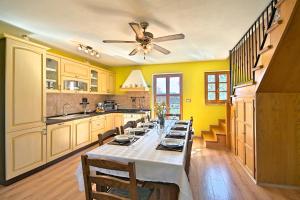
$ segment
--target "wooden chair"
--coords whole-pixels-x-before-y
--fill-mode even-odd
[[[128,121],[124,126],[120,126],[121,134],[124,134],[125,133],[125,129],[130,128],[134,128],[135,121]]]
[[[138,187],[137,184],[135,168],[135,163],[131,162],[127,163],[123,163],[109,160],[99,159],[91,159],[86,155],[82,155],[81,157],[83,174],[85,189],[86,200],[98,199],[109,200],[133,200],[148,199],[152,194],[152,190],[145,188]],[[120,179],[117,177],[104,174],[96,175],[92,175],[90,172],[90,166],[104,169],[121,171],[128,172],[129,176],[129,180]],[[102,191],[93,190],[92,184],[96,184],[98,189],[100,185],[103,188],[107,187],[111,189],[107,190],[100,190]]]
[[[110,130],[109,130],[102,134],[100,134],[102,133],[98,134],[98,140],[99,146],[103,145],[105,140],[109,139],[110,138],[120,134],[119,128],[117,126],[117,128]]]
[[[187,145],[186,158],[185,169],[187,176],[189,175],[190,163],[191,158],[191,154],[193,141],[192,138],[190,141],[189,139]]]

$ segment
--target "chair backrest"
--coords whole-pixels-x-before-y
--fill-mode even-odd
[[[193,141],[192,139],[190,140],[188,140],[187,147],[186,155],[185,170],[187,175],[189,175],[190,163],[191,158],[191,154]]]
[[[130,198],[128,199],[137,200],[137,185],[135,169],[135,163],[131,162],[127,163],[123,163],[104,159],[91,159],[86,155],[82,155],[81,158],[83,175],[85,188],[85,194],[87,200],[98,199],[102,199],[123,200],[128,198],[121,197],[116,195],[101,191],[96,191],[92,189],[92,184],[101,185],[99,186],[108,187],[114,188],[124,189],[129,190]],[[114,176],[114,177],[107,175],[102,174],[98,175],[91,175],[90,170],[91,165],[93,167],[111,170],[114,170],[128,172],[129,176],[129,180],[128,181]]]
[[[121,126],[120,127],[121,134],[124,134],[125,133],[125,129],[130,128],[134,128],[135,121],[128,121],[125,125]]]
[[[147,115],[147,121],[150,122],[151,121],[150,116],[151,115]]]
[[[193,116],[191,116],[190,121],[190,129],[192,129],[193,123]]]
[[[102,133],[98,134],[98,140],[99,146],[103,145],[104,140],[105,140],[116,135],[119,135],[120,133],[118,126],[117,128],[110,130],[107,131],[102,134],[100,134]]]

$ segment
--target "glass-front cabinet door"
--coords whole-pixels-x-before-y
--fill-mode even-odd
[[[99,72],[96,70],[95,69],[91,69],[90,80],[90,92],[94,93],[98,93],[99,91]]]
[[[62,80],[63,88],[63,92],[67,92],[74,93],[79,92],[84,93],[88,93],[89,91],[89,85],[88,80],[80,79],[76,79],[69,77],[63,77]]]
[[[58,92],[60,89],[60,58],[51,55],[47,55],[46,62],[46,84],[47,92]]]

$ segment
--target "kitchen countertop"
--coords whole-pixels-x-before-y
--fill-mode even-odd
[[[48,118],[59,117],[62,115],[56,116],[47,117],[46,124],[46,125],[50,125],[64,122],[71,121],[79,119],[82,119],[92,117],[102,115],[113,113],[121,113],[138,114],[146,114],[144,113],[151,111],[148,109],[117,109],[119,110],[114,110],[97,113],[95,112],[88,113],[85,115],[79,116],[75,118],[65,119],[50,119]],[[83,114],[81,113],[73,113],[71,114],[68,115],[77,114]]]

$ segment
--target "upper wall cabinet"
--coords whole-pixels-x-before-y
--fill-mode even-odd
[[[91,67],[90,73],[91,71],[90,78],[90,92],[93,93],[100,93],[99,88],[99,70],[92,68]]]
[[[65,59],[61,59],[61,75],[64,76],[71,77],[79,79],[89,79],[90,77],[90,70],[89,66],[85,65],[75,62]]]
[[[61,90],[60,79],[60,58],[55,56],[51,55],[48,54],[46,60],[46,84],[47,92],[59,92],[60,88]]]
[[[45,101],[46,87],[45,73],[46,51],[44,48],[39,45],[35,45],[29,42],[18,39],[7,38],[2,40],[6,42],[6,78],[5,98],[6,110],[5,114],[6,126],[6,131],[9,132],[44,126],[46,111]]]

